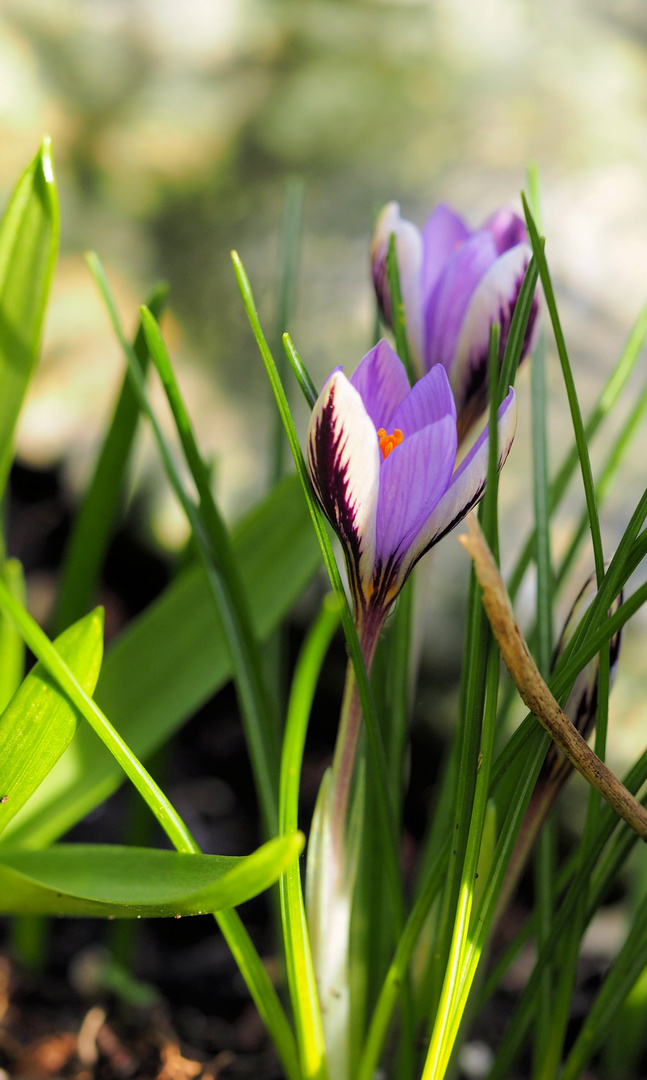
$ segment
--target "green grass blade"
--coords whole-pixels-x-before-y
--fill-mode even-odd
[[[411,386],[416,380],[416,375],[410,349],[407,333],[404,306],[401,289],[395,234],[390,234],[386,262],[389,293],[391,305],[391,320],[397,353],[405,367]]]
[[[281,346],[283,333],[288,329],[294,307],[298,273],[299,253],[304,191],[304,180],[300,177],[291,177],[286,184],[283,211],[279,258],[279,275],[275,318],[274,347],[280,378],[286,387],[286,358]],[[275,424],[273,442],[271,482],[273,486],[281,479],[285,472],[286,444],[285,433],[279,416],[275,413]]]
[[[533,255],[529,262],[514,310],[505,349],[498,382],[498,397],[500,402],[507,395],[509,386],[514,386],[516,375],[520,360],[533,301],[539,273],[537,262]]]
[[[73,738],[81,719],[81,713],[51,682],[46,667],[38,663],[23,681],[0,717],[0,832],[4,830],[59,759]],[[99,609],[67,629],[57,640],[56,646],[87,692],[93,693],[99,674],[103,652],[103,611]],[[24,612],[24,606],[2,579],[0,587],[9,599],[14,608]],[[3,607],[3,616],[15,622],[11,610]]]
[[[247,857],[231,857],[170,852],[165,850],[111,845],[61,844],[42,851],[27,851],[8,847],[0,849],[0,910],[4,913],[21,913],[110,918],[170,917],[201,914],[239,905],[260,894],[276,882],[281,872],[297,858],[303,846],[303,835],[296,833],[290,837],[275,838]]]
[[[177,850],[193,851],[194,846],[185,826],[162,792],[99,708],[79,682],[54,645],[25,609],[12,595],[0,580],[0,607],[15,623],[28,646],[34,654],[47,675],[52,677],[63,691],[74,710],[76,727],[76,714],[80,713],[94,729],[142,796],[161,826],[183,846]],[[70,634],[80,624],[76,624],[64,633]],[[87,618],[97,618],[96,612]]]
[[[607,457],[596,484],[596,497],[599,506],[605,501],[624,458],[633,440],[640,428],[647,412],[647,385],[638,396],[615,441]],[[566,579],[571,569],[582,541],[585,535],[588,518],[585,512],[579,522],[565,555],[563,557],[556,575],[556,587],[560,586]]]
[[[537,569],[535,609],[537,614],[537,663],[542,676],[546,679],[550,672],[553,649],[553,573],[550,540],[550,523],[548,491],[547,427],[545,358],[544,337],[541,332],[531,363],[532,433],[533,451],[533,493],[536,545],[535,558]],[[552,882],[554,870],[554,838],[549,821],[540,834],[534,860],[534,875],[539,945],[544,941],[549,930],[552,914]],[[551,1021],[552,1001],[552,987],[551,970],[547,967],[542,982],[534,1040],[533,1074],[536,1080],[542,1075]]]
[[[65,552],[58,598],[56,620],[57,632],[60,632],[83,615],[91,605],[123,491],[124,477],[139,418],[139,407],[126,372],[114,413],[85,496],[75,519]],[[145,373],[149,356],[141,324],[132,344],[143,374]],[[167,284],[159,284],[152,291],[148,304],[158,318],[164,308],[168,292]]]
[[[327,1080],[328,1072],[320,1008],[313,967],[302,889],[299,862],[296,858],[280,879],[281,905],[288,982],[303,1076],[309,1080]],[[339,621],[338,604],[330,595],[324,601],[323,607],[302,648],[293,679],[289,702],[281,762],[279,821],[281,834],[288,837],[296,834],[298,823],[298,800],[304,744],[317,681],[326,652]]]
[[[10,619],[0,614],[0,714],[4,710],[18,688],[23,678],[25,659],[25,652],[23,640]],[[22,566],[18,560],[10,559],[1,564],[0,574],[6,585],[17,600],[24,604],[26,595],[24,576]]]
[[[558,313],[549,270],[545,256],[543,242],[539,236],[534,220],[524,197],[522,196],[528,232],[534,255],[537,260],[543,290],[550,316],[565,384],[578,453],[590,525],[597,581],[599,585],[604,575],[604,560],[593,478],[584,426],[565,341]]]
[[[606,978],[567,1058],[561,1076],[563,1080],[575,1080],[582,1075],[595,1050],[599,1048],[610,1030],[616,1016],[631,989],[647,964],[647,899],[643,899],[640,909],[623,945]]]
[[[254,678],[245,641],[225,575],[217,561],[217,553],[213,551],[198,510],[185,491],[155,414],[150,405],[137,359],[123,333],[109,285],[97,255],[89,254],[87,261],[107,308],[114,329],[126,357],[133,387],[141,409],[151,425],[168,480],[189,522],[207,578],[212,598],[223,626],[232,664],[259,802],[267,834],[274,835],[278,827],[278,765],[272,760],[275,755],[267,752],[264,728],[257,711]]]
[[[647,303],[641,311],[633,327],[617,364],[600,395],[585,425],[586,441],[590,442],[617,402],[631,375],[640,356],[647,337]],[[578,463],[577,445],[573,445],[565,457],[550,487],[549,505],[551,515],[559,506]],[[533,531],[524,546],[509,580],[508,591],[512,600],[516,596],[524,575],[533,557],[535,545],[535,535]]]
[[[231,677],[231,661],[204,570],[199,562],[185,569],[160,596],[111,643],[105,657],[95,698],[140,759],[146,760]],[[243,578],[258,639],[264,641],[290,609],[320,563],[319,551],[297,477],[288,478],[233,530],[234,547]],[[88,726],[82,725],[68,750],[9,828],[13,842],[36,847],[52,843],[109,795],[124,781],[122,771]]]
[[[260,795],[268,785],[270,776],[278,775],[279,763],[276,720],[271,714],[270,700],[264,680],[260,650],[255,637],[248,599],[241,578],[230,536],[213,498],[207,468],[200,454],[192,427],[156,319],[143,307],[141,317],[150,353],[161,380],[176,426],[186,460],[197,489],[199,498],[198,513],[210,543],[212,556],[219,571],[221,603],[219,610],[228,632],[248,744]],[[266,795],[265,815],[275,813]]]
[[[289,334],[285,333],[282,338],[284,350],[288,358],[290,365],[308,404],[312,410],[317,400],[317,393],[316,388],[306,368],[291,339]]]
[[[48,638],[0,580],[0,608],[13,619],[34,654],[95,731],[141,795],[162,828],[178,851],[199,854],[199,849],[183,822],[165,795],[95,703],[85,692]],[[216,913],[216,919],[233,953],[261,1016],[270,1033],[290,1080],[301,1080],[294,1039],[275,991],[257,953],[236,913],[232,910]]]
[[[2,390],[0,397],[0,497],[4,491],[12,460],[14,430],[28,385],[38,360],[45,312],[57,257],[59,236],[59,211],[50,140],[45,138],[37,154],[16,185],[0,225],[0,383]]]
[[[460,874],[451,915],[453,920],[452,935],[439,1003],[435,1014],[429,1048],[423,1070],[423,1080],[435,1080],[444,1076],[453,1050],[462,1012],[458,1014],[457,995],[474,901],[474,891],[488,802],[490,772],[495,739],[499,674],[499,654],[488,626],[483,636],[482,649],[487,659],[484,671],[477,669],[473,672],[474,688],[467,687],[467,699],[471,695],[480,702],[484,693],[484,708],[472,713],[465,734],[465,746],[479,743],[478,758],[463,762],[462,767],[473,772],[470,782],[470,797],[466,799],[458,793],[465,784],[459,773],[452,848],[459,846],[458,835],[465,832],[464,855],[456,859],[455,865]],[[494,557],[498,559],[498,442],[497,413],[499,405],[498,391],[490,394],[488,464],[486,488],[480,509],[483,528]],[[498,387],[500,326],[496,323],[490,328],[488,377],[490,387]]]
[[[234,252],[232,258],[241,296],[279,408],[327,572],[334,592],[340,603],[342,624],[356,679],[364,717],[370,752],[373,758],[378,789],[378,803],[385,840],[384,855],[396,929],[399,933],[404,923],[401,871],[399,866],[398,845],[393,809],[391,803],[385,752],[357,633],[322,514],[313,492],[287,400],[273,359],[262,331],[249,281],[238,255]]]

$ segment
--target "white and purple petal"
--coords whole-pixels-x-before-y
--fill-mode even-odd
[[[409,380],[402,362],[386,340],[382,338],[374,348],[369,351],[359,364],[350,381],[352,385],[359,393],[364,406],[376,429],[383,427],[390,430],[393,416],[410,391]]]
[[[480,232],[468,239],[447,261],[430,296],[425,313],[425,366],[427,370],[440,362],[452,379],[451,370],[466,313],[478,285],[497,259],[498,255],[493,237],[487,232]],[[460,413],[460,402],[456,402]]]
[[[487,478],[489,443],[489,432],[487,426],[453,475],[447,489],[413,540],[408,554],[406,571],[433,545],[445,536],[478,503],[484,492]],[[517,410],[514,392],[512,388],[498,409],[498,468],[502,467],[508,456],[516,432]]]
[[[440,365],[436,365],[417,382],[398,407],[393,416],[389,430],[400,429],[406,439],[415,432],[449,415],[455,426],[456,420],[456,408],[454,398],[445,369]]]
[[[395,235],[396,251],[401,292],[408,340],[414,359],[422,371],[423,353],[423,341],[421,275],[423,256],[423,243],[419,230],[410,222],[400,217],[399,204],[392,202],[385,206],[376,223],[371,249],[371,263],[373,282],[380,307],[386,324],[392,328],[391,299],[388,285],[387,256],[391,233]]]
[[[361,603],[367,584],[372,580],[375,558],[375,533],[380,471],[380,452],[374,425],[365,408],[359,394],[342,372],[337,371],[328,379],[312,411],[308,433],[307,460],[312,483],[323,510],[342,543],[356,603]]]
[[[501,330],[500,342],[501,356],[505,347],[512,318],[523,280],[531,255],[530,247],[523,242],[510,249],[496,259],[483,276],[475,289],[465,312],[449,369],[450,381],[456,400],[460,441],[486,407],[488,392],[489,348],[490,328],[497,321]],[[536,303],[531,311],[525,346],[529,346],[536,315]]]

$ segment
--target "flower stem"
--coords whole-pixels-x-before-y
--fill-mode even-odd
[[[308,923],[311,934],[314,967],[319,993],[325,1042],[330,1074],[336,1080],[350,1080],[350,1014],[349,952],[351,909],[358,861],[357,830],[349,826],[349,805],[362,717],[361,703],[353,666],[349,660],[343,703],[332,768],[324,775],[315,811],[308,852],[307,881]],[[358,635],[366,670],[370,671],[383,619],[359,621]]]
[[[348,661],[343,701],[332,767],[331,793],[335,816],[332,825],[333,841],[343,840],[346,826],[351,787],[362,720],[362,710],[352,662]],[[367,674],[370,675],[376,648],[384,619],[369,619],[359,626],[359,638]]]

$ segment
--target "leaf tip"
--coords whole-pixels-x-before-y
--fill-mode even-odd
[[[49,184],[55,184],[55,178],[53,165],[52,144],[51,136],[47,135],[43,137],[39,153],[39,159],[45,181]]]

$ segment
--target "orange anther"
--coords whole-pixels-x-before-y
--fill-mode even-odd
[[[380,448],[384,459],[386,459],[393,449],[401,443],[404,437],[403,432],[399,429],[395,429],[391,435],[388,435],[384,428],[380,428],[377,433]]]

